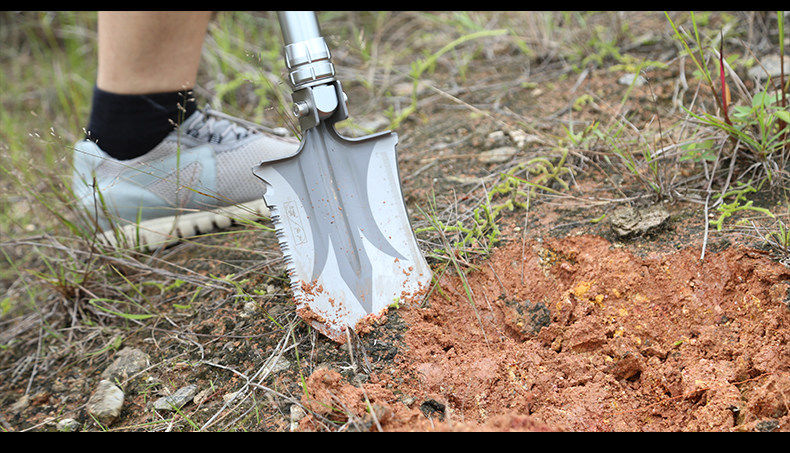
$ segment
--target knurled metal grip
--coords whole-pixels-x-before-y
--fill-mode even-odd
[[[335,76],[335,70],[331,60],[331,55],[328,47],[323,37],[314,38],[285,45],[284,58],[289,74],[289,80],[294,90],[321,83],[327,83],[333,81]]]

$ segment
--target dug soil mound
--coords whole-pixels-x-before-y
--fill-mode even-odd
[[[327,418],[356,416],[372,429],[395,430],[738,430],[790,430],[790,311],[786,299],[790,272],[758,250],[736,247],[710,254],[701,263],[698,248],[639,256],[600,237],[587,235],[540,241],[515,241],[499,249],[463,279],[449,269],[424,302],[396,310],[408,327],[393,368],[362,383],[350,383],[334,371],[320,368],[309,377],[304,404]],[[313,414],[301,420],[301,429],[313,428]]]

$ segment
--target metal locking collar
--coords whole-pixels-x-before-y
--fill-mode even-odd
[[[323,37],[314,38],[285,45],[285,61],[289,74],[289,80],[294,90],[321,83],[327,83],[333,81],[335,76],[335,70],[331,60],[331,56],[327,45]]]

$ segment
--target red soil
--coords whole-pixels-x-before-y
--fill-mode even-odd
[[[785,300],[790,272],[757,250],[737,247],[709,255],[700,263],[698,247],[641,258],[596,236],[578,236],[541,242],[513,243],[496,251],[490,260],[478,263],[479,269],[466,275],[475,303],[470,303],[458,276],[445,276],[422,309],[415,304],[397,310],[409,327],[404,336],[407,347],[399,353],[399,367],[387,375],[372,376],[368,383],[353,386],[334,371],[319,369],[309,378],[306,405],[327,417],[341,420],[351,412],[374,428],[368,408],[372,407],[383,430],[737,430],[769,429],[790,430],[790,310]],[[444,417],[425,418],[418,406],[429,398],[445,406]],[[310,416],[301,423],[305,430],[318,427]]]

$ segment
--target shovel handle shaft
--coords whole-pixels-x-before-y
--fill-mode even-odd
[[[327,45],[321,34],[316,16],[313,11],[278,11],[278,16],[284,43],[284,58],[289,74],[289,81],[294,91],[311,86],[329,83],[335,80],[335,70],[331,60],[331,56]]]
[[[277,14],[280,25],[284,43],[286,46],[295,43],[321,37],[319,26],[315,13],[312,11],[278,11]]]

